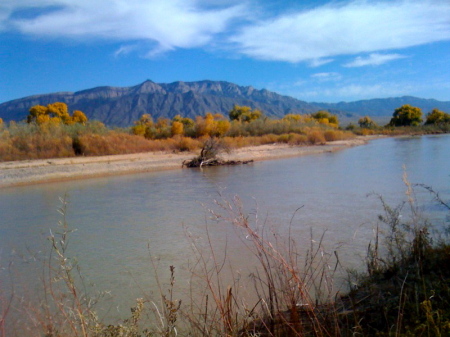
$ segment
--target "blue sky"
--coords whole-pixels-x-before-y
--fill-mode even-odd
[[[311,102],[335,102],[408,95],[450,101],[450,0],[331,1],[238,0],[0,0],[0,102],[31,95],[62,91],[76,91],[104,85],[117,86],[132,86],[149,79],[159,83],[179,81],[221,80],[270,90]]]

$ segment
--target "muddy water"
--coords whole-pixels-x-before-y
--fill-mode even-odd
[[[177,281],[180,288],[187,288],[190,281],[187,270],[195,258],[192,252],[192,242],[205,246],[208,233],[213,246],[220,256],[227,246],[227,255],[232,259],[234,271],[246,278],[254,261],[229,223],[211,221],[209,210],[214,209],[223,215],[213,200],[231,201],[236,194],[242,202],[244,210],[255,225],[276,230],[284,236],[291,234],[299,244],[300,250],[306,250],[311,245],[311,234],[316,242],[324,232],[324,247],[331,252],[337,250],[345,268],[361,268],[367,246],[381,210],[379,199],[370,193],[381,194],[389,204],[397,205],[404,198],[405,186],[401,179],[406,169],[410,182],[430,185],[445,199],[450,200],[450,136],[424,136],[425,137],[379,139],[365,145],[333,153],[262,162],[243,166],[208,168],[203,170],[189,169],[56,183],[4,189],[0,190],[0,286],[6,294],[10,289],[10,275],[14,281],[16,295],[32,294],[40,287],[43,264],[48,259],[50,230],[54,233],[63,217],[57,210],[61,206],[60,197],[68,202],[65,218],[70,227],[77,230],[70,234],[68,254],[78,259],[83,275],[99,289],[110,291],[105,310],[112,316],[127,313],[135,298],[155,291],[155,266],[159,271],[161,279],[166,279],[169,265],[175,265]],[[439,226],[445,226],[445,213],[431,202],[426,191],[418,190],[417,196]],[[14,266],[7,268],[12,260]]]

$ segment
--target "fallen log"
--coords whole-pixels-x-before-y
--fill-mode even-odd
[[[215,166],[226,166],[239,165],[248,164],[253,162],[253,160],[239,161],[232,160],[228,161],[226,161],[216,158],[202,160],[202,159],[198,157],[190,160],[186,160],[182,162],[182,167],[194,168],[194,167]]]

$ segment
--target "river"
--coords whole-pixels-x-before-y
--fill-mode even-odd
[[[60,198],[64,197],[68,203],[66,219],[70,227],[77,230],[70,234],[69,255],[77,257],[83,274],[101,290],[111,290],[110,307],[119,310],[127,310],[142,291],[149,292],[155,285],[153,268],[150,262],[150,255],[157,258],[164,277],[169,265],[175,265],[177,274],[182,276],[191,255],[189,232],[201,236],[207,226],[212,239],[221,250],[225,241],[234,255],[242,258],[242,248],[227,226],[210,220],[208,209],[215,208],[213,199],[230,201],[236,195],[241,199],[246,213],[252,218],[258,217],[260,223],[286,234],[290,231],[299,244],[309,248],[311,231],[316,239],[324,233],[324,245],[331,251],[337,250],[348,268],[361,268],[368,243],[373,237],[373,230],[377,223],[377,215],[382,212],[380,200],[374,194],[382,195],[387,202],[395,206],[403,200],[406,188],[402,180],[405,171],[410,182],[432,186],[447,202],[450,197],[450,135],[378,139],[364,145],[337,152],[256,163],[242,166],[207,168],[203,170],[189,169],[127,175],[0,189],[0,283],[8,292],[10,276],[16,277],[16,293],[19,284],[30,291],[40,284],[41,262],[48,258],[50,229],[54,232],[62,216],[57,210],[61,207]],[[427,191],[417,188],[417,195],[439,228],[447,225],[444,211],[433,204]],[[245,269],[245,258],[237,259],[240,270]],[[181,276],[180,284],[188,282]],[[12,260],[13,268],[7,268]]]

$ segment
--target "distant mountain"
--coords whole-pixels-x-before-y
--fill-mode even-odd
[[[128,126],[140,118],[141,114],[147,113],[151,114],[155,120],[160,117],[172,118],[178,114],[187,117],[194,118],[199,115],[203,115],[208,112],[227,114],[235,104],[248,106],[262,110],[268,117],[280,117],[290,113],[309,113],[317,111],[317,107],[306,102],[265,90],[257,90],[250,86],[245,87],[226,82],[210,81],[188,82],[176,82],[168,84],[158,84],[151,81],[147,81],[136,86],[120,88],[116,87],[101,87],[75,92],[65,92],[31,96],[7,102],[0,104],[0,116],[5,121],[25,119],[31,106],[39,104],[44,105],[58,101],[66,103],[70,110],[82,110],[90,120],[99,120],[110,126]]]
[[[446,112],[450,112],[450,101],[440,101],[433,99],[425,99],[409,96],[404,96],[402,97],[364,100],[352,102],[326,103],[312,103],[310,104],[321,106],[323,109],[340,111],[358,115],[365,115],[377,117],[384,116],[391,116],[396,108],[406,104],[421,108],[423,113],[425,114],[436,108]]]
[[[250,86],[239,86],[232,83],[219,81],[177,82],[166,84],[159,84],[148,80],[138,85],[130,87],[99,87],[76,92],[63,92],[31,96],[7,102],[0,104],[0,117],[7,122],[12,120],[19,121],[25,119],[30,108],[35,105],[45,105],[55,102],[63,102],[67,104],[70,110],[82,110],[90,120],[98,120],[110,126],[129,126],[143,114],[148,113],[152,115],[155,120],[160,117],[172,118],[179,114],[186,117],[194,118],[199,115],[203,115],[208,112],[227,114],[235,104],[248,106],[262,110],[269,117],[281,117],[289,113],[298,113],[302,114],[311,113],[324,109],[339,115],[343,119],[356,119],[360,116],[366,115],[373,116],[391,116],[394,110],[404,104],[409,104],[420,107],[425,113],[436,107],[450,113],[450,102],[443,102],[412,97],[407,97],[367,100],[354,102],[326,103],[308,103],[288,96],[284,96],[264,89],[258,90]]]

